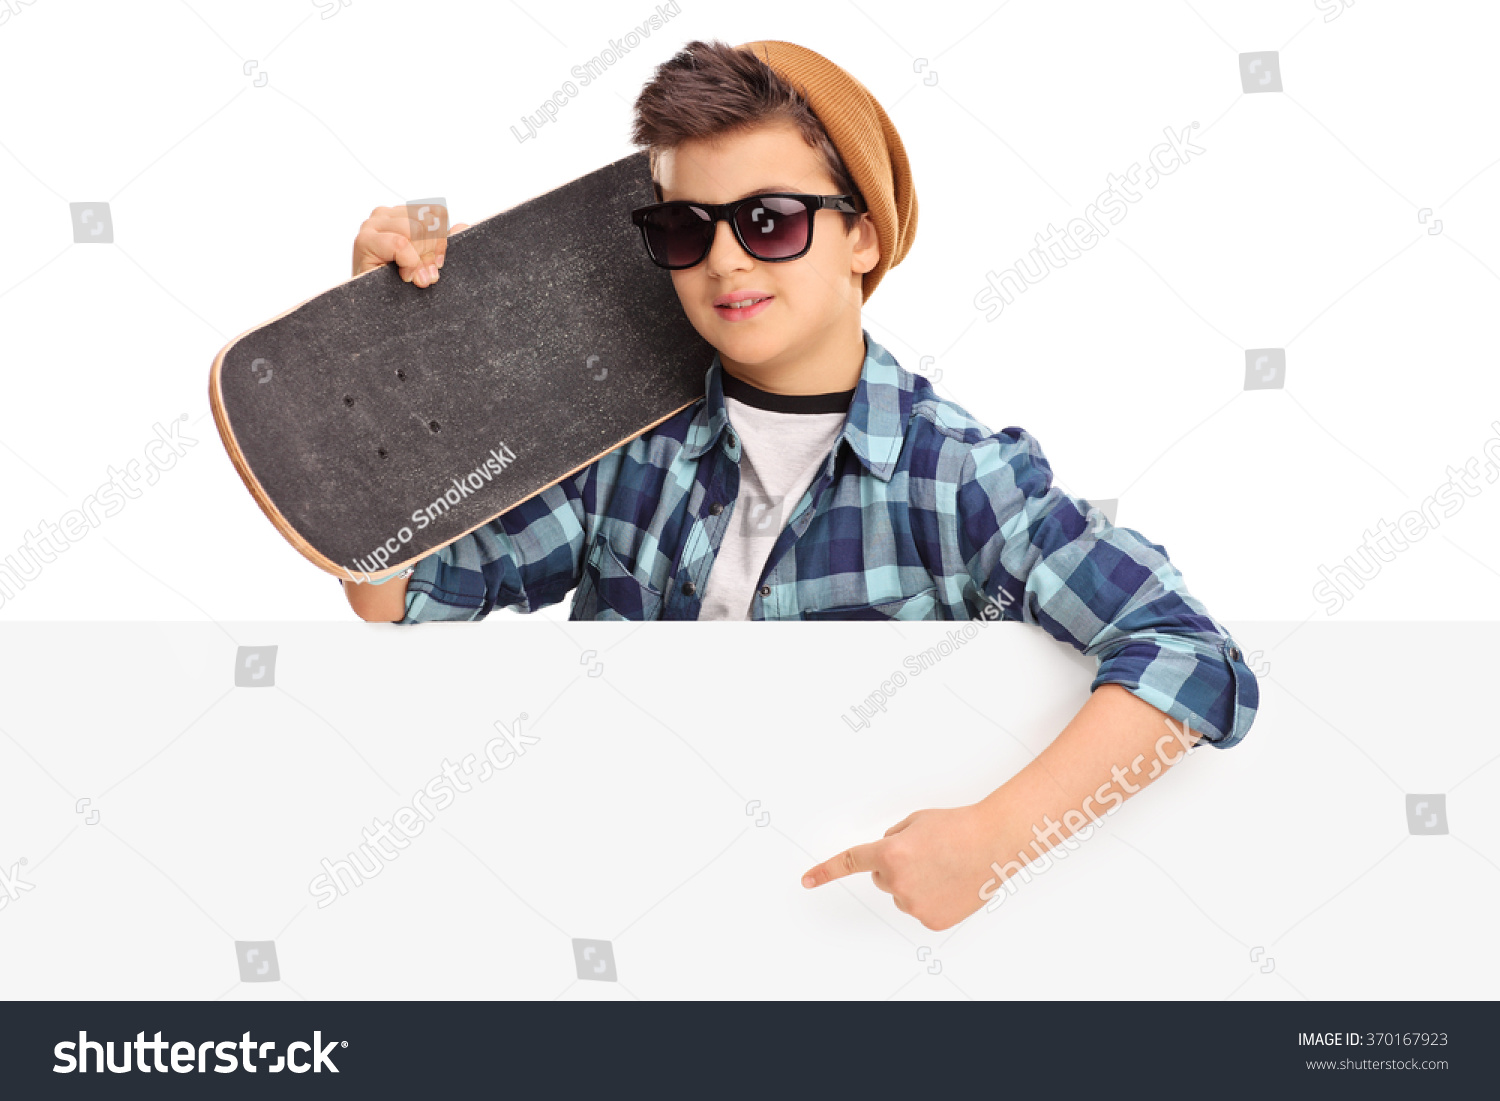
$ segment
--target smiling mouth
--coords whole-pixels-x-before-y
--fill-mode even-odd
[[[736,302],[727,303],[714,307],[722,309],[739,309],[746,308],[765,300],[773,296],[761,296],[743,299]]]

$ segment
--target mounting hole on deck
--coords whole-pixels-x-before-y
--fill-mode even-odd
[[[403,369],[397,369],[396,374],[398,380],[405,381],[406,375]]]
[[[377,453],[379,457],[383,459],[387,458],[388,454],[385,448],[382,447],[377,449]]]
[[[434,433],[440,432],[440,424],[435,420],[428,423],[429,430]]]
[[[351,407],[354,405],[354,401],[353,397],[349,395],[344,395],[343,402],[347,407]]]

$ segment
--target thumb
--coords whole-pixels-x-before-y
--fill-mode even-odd
[[[888,829],[883,836],[888,837],[905,829],[913,822],[918,812],[914,812]]]
[[[802,886],[810,888],[859,872],[874,872],[880,865],[880,842],[871,842],[850,848],[810,869],[802,878]]]

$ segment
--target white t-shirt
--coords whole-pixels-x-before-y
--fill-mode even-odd
[[[782,395],[763,391],[724,372],[721,377],[728,417],[741,442],[740,485],[734,509],[706,583],[699,619],[748,620],[755,590],[771,550],[806,491],[820,471],[843,424],[855,391],[815,395]]]

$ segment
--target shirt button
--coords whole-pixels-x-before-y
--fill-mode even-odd
[[[735,434],[732,432],[727,433],[727,440],[728,446],[732,449],[737,446],[737,442]]]
[[[762,597],[770,595],[771,591],[769,586],[764,585],[759,588],[759,593]]]
[[[696,585],[691,581],[684,583],[681,590],[684,595],[691,596],[696,592]]]
[[[711,514],[716,516],[722,513],[723,509],[723,505],[719,503],[714,503],[710,509]]]
[[[1236,647],[1231,647],[1229,651],[1229,655],[1232,660],[1238,661],[1241,657],[1241,651]]]

